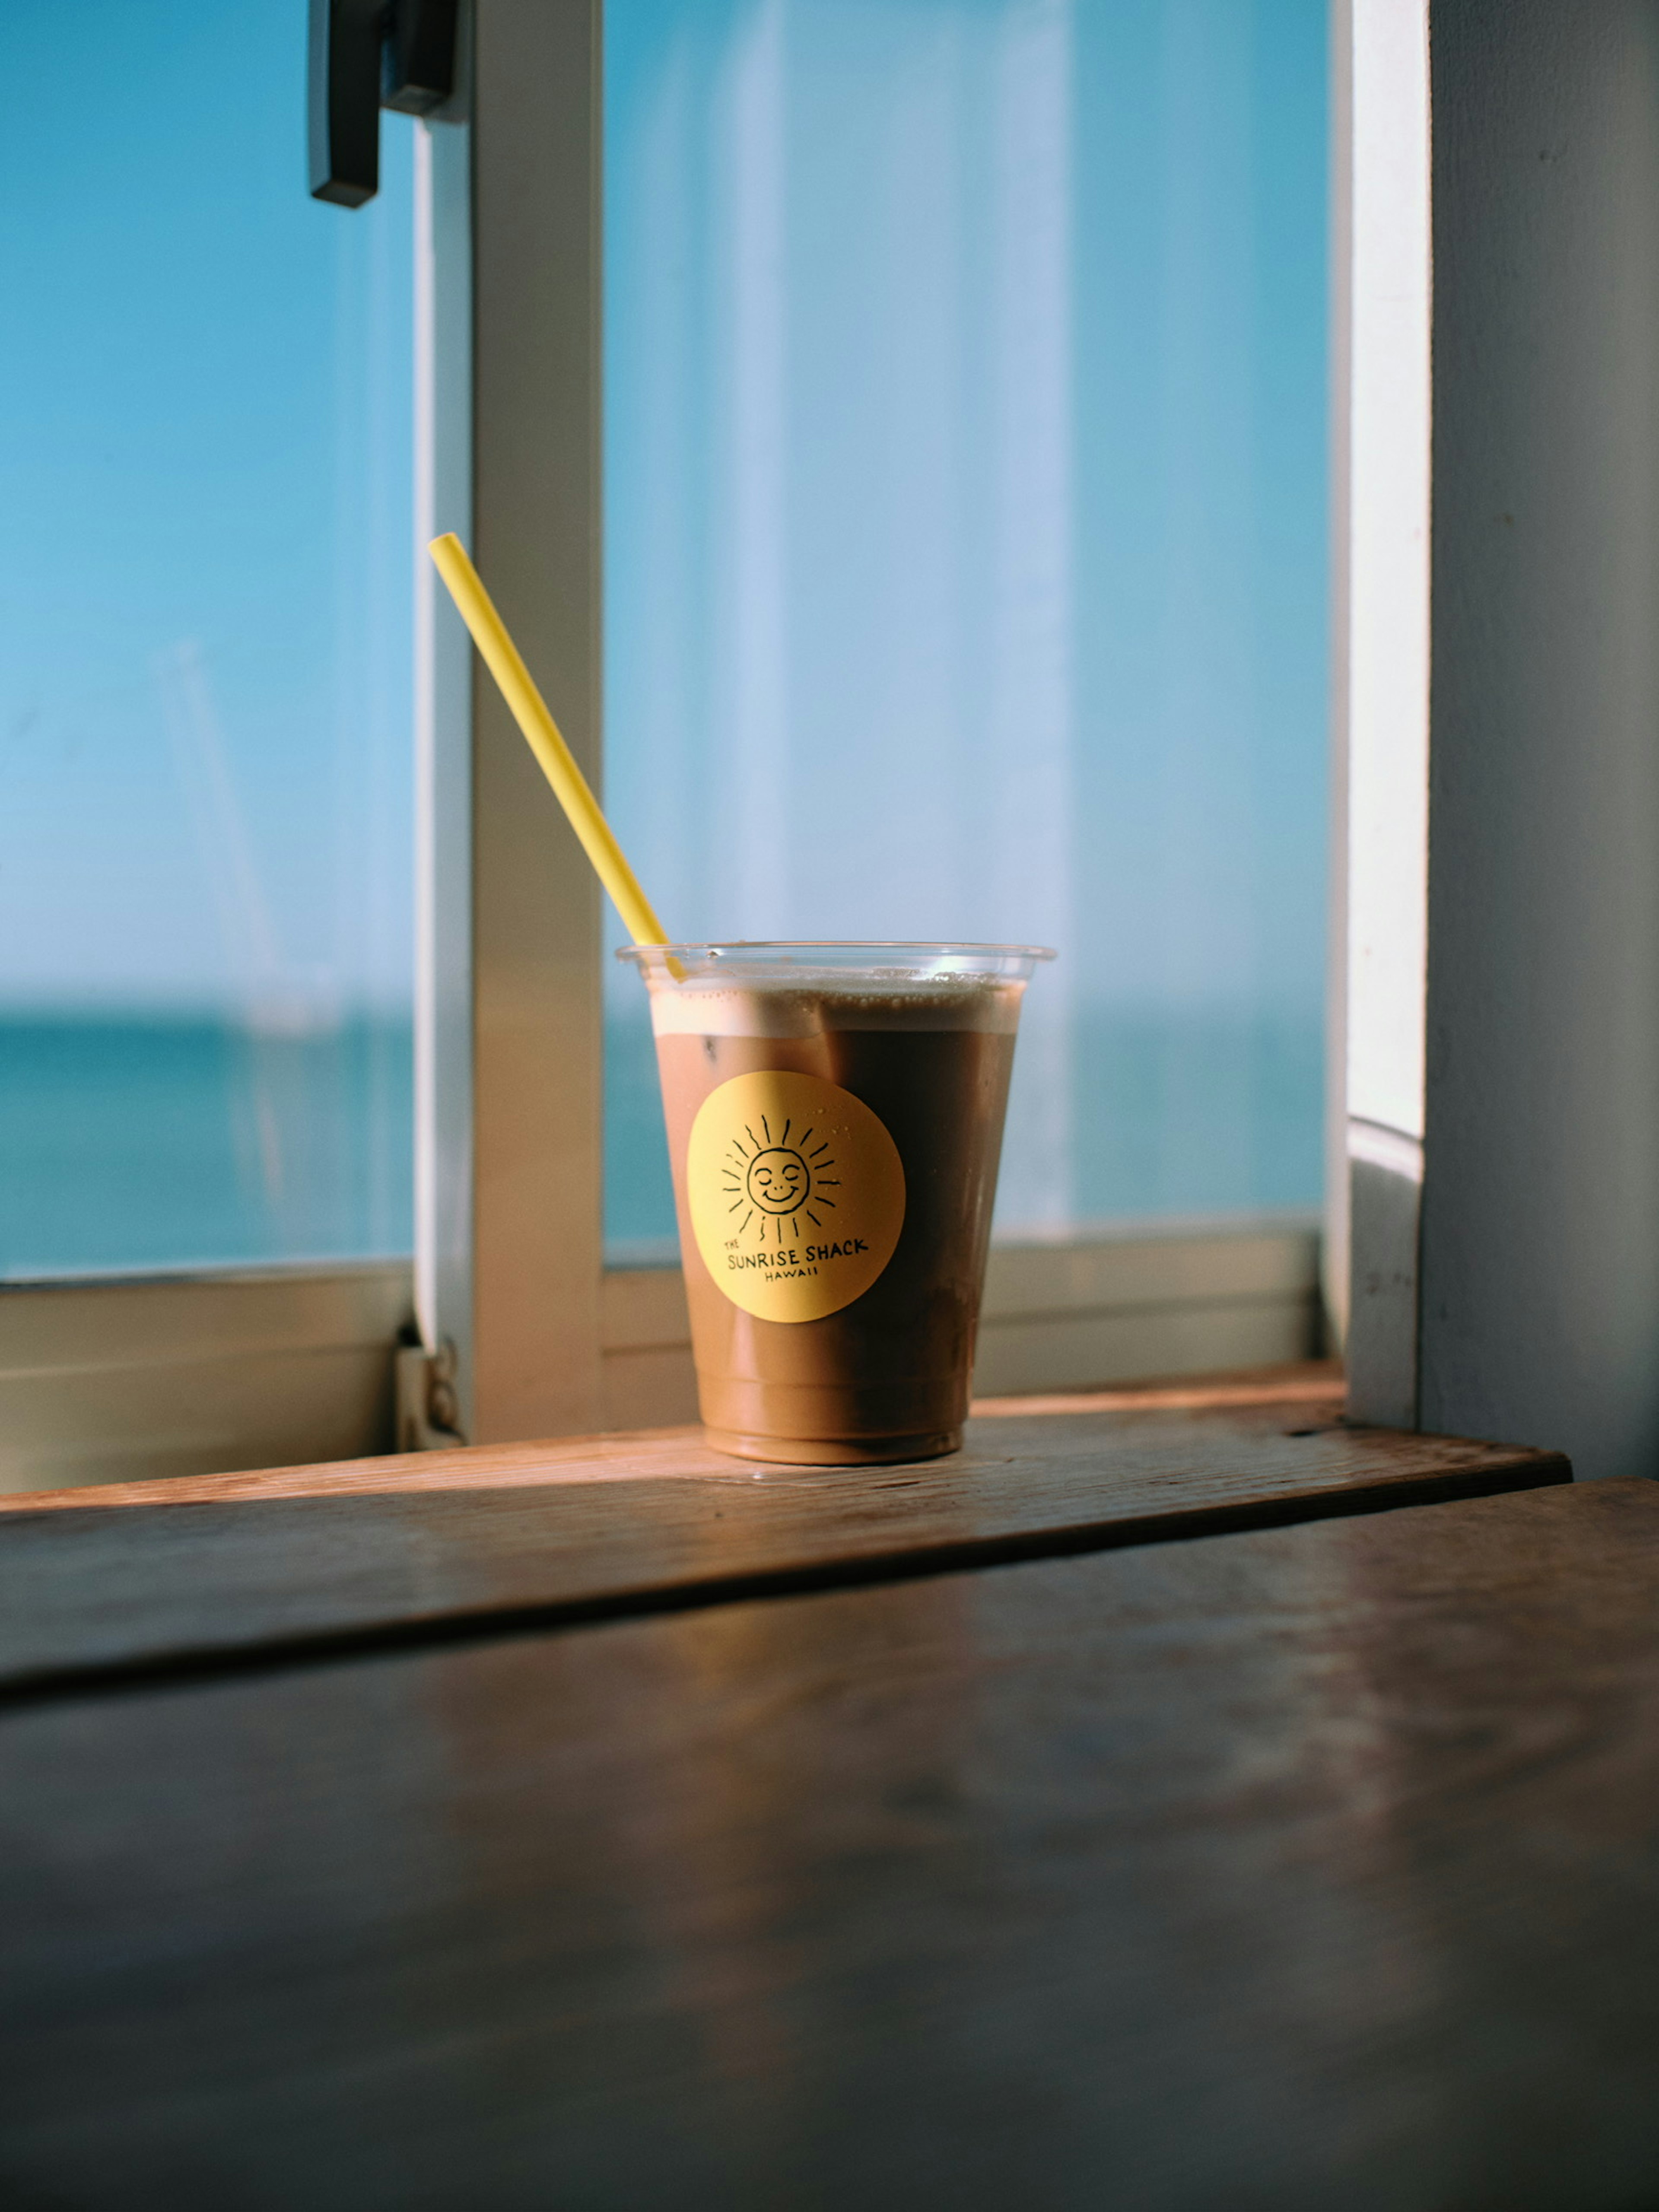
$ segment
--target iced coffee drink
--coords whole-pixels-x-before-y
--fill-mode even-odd
[[[967,1406],[1001,1136],[1021,1000],[1040,950],[1012,947],[738,945],[629,948],[650,990],[702,1414],[711,1443],[743,1457],[812,1464],[868,1463],[934,1456],[957,1448]]]

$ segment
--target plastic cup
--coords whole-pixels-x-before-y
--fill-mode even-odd
[[[967,1408],[1005,1112],[1022,998],[1042,948],[950,944],[740,943],[624,947],[649,988],[703,1421],[713,1446],[741,1457],[791,1463],[857,1464],[931,1458],[958,1449]]]

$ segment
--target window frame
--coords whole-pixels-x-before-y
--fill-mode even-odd
[[[421,549],[448,527],[468,542],[584,770],[602,787],[602,0],[464,0],[456,98],[416,129],[416,1253],[407,1261],[176,1273],[149,1279],[0,1287],[0,1410],[22,1440],[0,1468],[8,1488],[361,1455],[399,1443],[501,1442],[695,1419],[684,1286],[678,1269],[606,1269],[602,1240],[602,912],[593,877]],[[1152,1223],[993,1249],[977,1382],[1001,1395],[1280,1364],[1316,1355],[1325,1340],[1317,1216]],[[210,1448],[179,1425],[180,1395],[197,1392],[224,1409]]]
[[[413,1320],[408,1261],[375,1261],[15,1284],[0,1290],[0,1490],[14,1492],[362,1455],[389,1449],[394,1423],[393,1349]]]
[[[442,843],[460,801],[432,807],[421,865],[424,923],[418,1121],[428,1173],[417,1211],[417,1298],[423,1342],[453,1370],[461,1434],[484,1443],[696,1418],[680,1271],[606,1268],[602,1216],[603,1021],[599,895],[589,869],[435,579],[423,575],[422,696],[436,788],[470,796],[470,837]],[[474,27],[465,162],[441,146],[446,124],[430,125],[431,159],[416,170],[434,262],[417,295],[432,375],[424,422],[435,482],[470,452],[471,493],[423,509],[422,538],[467,515],[477,561],[585,773],[601,792],[603,0],[483,0]],[[993,1252],[978,1379],[998,1392],[1079,1386],[1308,1358],[1324,1340],[1314,1216],[1150,1224]],[[470,360],[442,374],[440,350],[463,297],[471,305]],[[471,989],[443,987],[437,961],[471,927]],[[439,1192],[470,1225],[470,1252],[440,1218]]]
[[[357,1458],[446,1442],[422,1417],[426,1358],[415,1344],[413,1270],[405,1260],[10,1285],[0,1295],[0,1492]],[[1307,1358],[1320,1345],[1320,1219],[1310,1213],[1127,1229],[1052,1245],[998,1244],[990,1255],[976,1381],[981,1395],[1105,1386],[1145,1379],[1285,1365]],[[607,1270],[598,1301],[603,1416],[595,1427],[626,1431],[696,1420],[696,1392],[684,1282],[678,1268]]]

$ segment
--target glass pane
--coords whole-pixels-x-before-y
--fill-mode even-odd
[[[0,143],[0,284],[9,306],[0,391],[4,421],[0,660],[0,1268],[10,1274],[398,1252],[410,1243],[411,138],[406,121],[385,118],[382,198],[356,215],[310,201],[305,178],[305,8],[295,0],[10,1],[6,65],[26,88]]]
[[[1062,1234],[1094,1222],[1249,1212],[1316,1203],[1321,1188],[1326,811],[1326,0],[611,0],[607,13],[607,794],[618,829],[670,930],[686,938],[829,936],[1042,940],[1061,950],[1026,1002],[998,1212],[1002,1234]],[[673,1231],[668,1177],[638,981],[607,973],[607,1226],[614,1258],[648,1258]]]

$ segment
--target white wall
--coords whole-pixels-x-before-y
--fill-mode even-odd
[[[1565,1448],[1581,1476],[1659,1473],[1659,5],[1629,0],[1444,0],[1432,8],[1434,386],[1429,932],[1419,1382],[1422,1425]]]

